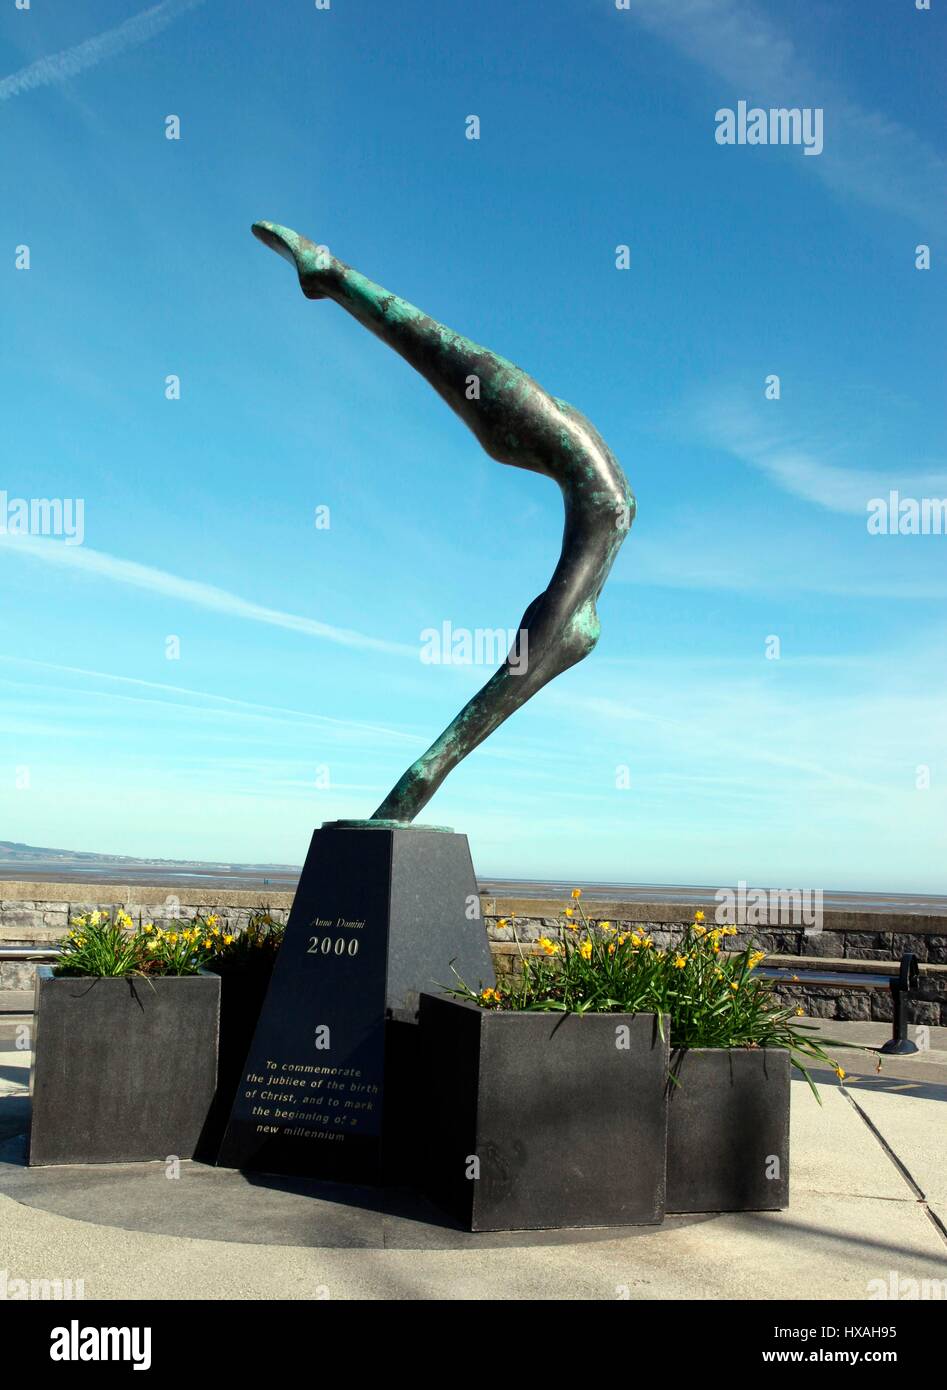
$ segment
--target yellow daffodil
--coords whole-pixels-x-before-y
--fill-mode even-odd
[[[600,930],[606,933],[610,934],[614,933],[616,929],[611,924],[609,921],[604,921],[599,923]]]
[[[586,960],[590,960],[592,953],[592,943],[589,938],[585,938],[581,943],[579,949],[580,955]]]
[[[210,949],[213,944],[212,940],[208,938],[203,941],[203,945],[205,949]]]
[[[841,1066],[837,1066],[835,1069],[837,1077],[841,1080],[845,1079],[847,1074]]]
[[[705,913],[701,910],[696,910],[694,919],[696,923],[700,923],[704,922],[705,918]]]
[[[582,889],[577,888],[573,888],[571,895],[574,900],[578,900],[581,896]]]
[[[574,909],[570,908],[565,908],[565,917],[572,918],[574,915]]]
[[[675,957],[674,964],[675,968],[682,969],[687,965],[687,957],[679,955]]]
[[[216,926],[219,921],[219,918],[217,914],[210,914],[205,920],[206,924],[211,927]]]
[[[801,1007],[796,1007],[795,1013],[797,1017],[804,1016],[804,1009]]]
[[[558,946],[547,937],[540,937],[536,944],[548,955],[554,955],[558,953]]]
[[[765,952],[762,951],[752,952],[748,960],[748,968],[751,970],[756,968],[765,958]]]
[[[733,991],[737,991],[739,987],[739,983],[734,981],[730,983],[730,989]]]
[[[235,939],[233,935],[228,934],[223,936],[223,941],[224,945],[231,945]]]
[[[488,988],[483,990],[480,997],[482,1002],[486,1004],[499,1004],[502,996],[498,990],[492,988]]]
[[[497,921],[497,928],[501,929],[506,928],[509,924],[508,919],[502,918]]]

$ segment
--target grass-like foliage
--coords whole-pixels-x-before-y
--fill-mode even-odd
[[[641,927],[621,932],[607,922],[590,923],[580,904],[581,890],[574,889],[560,942],[540,937],[541,956],[521,954],[521,973],[497,988],[474,990],[462,981],[448,993],[492,1010],[525,1011],[656,1013],[663,1033],[663,1017],[669,1017],[671,1048],[779,1047],[789,1049],[793,1063],[813,1086],[805,1062],[827,1062],[841,1078],[845,1072],[814,1037],[809,1026],[795,1022],[804,1010],[780,1005],[771,980],[755,973],[765,953],[752,947],[738,951],[726,949],[726,939],[738,934],[735,926],[707,926],[700,911],[675,947],[660,949]]]
[[[70,934],[59,944],[59,955],[53,969],[56,976],[100,977],[194,975],[204,966],[214,968],[218,959],[236,965],[254,954],[277,951],[284,930],[265,913],[255,914],[245,932],[235,934],[222,928],[216,914],[201,915],[160,928],[149,922],[136,927],[127,913],[120,911],[113,917],[108,911],[94,911],[72,917]]]
[[[271,969],[284,938],[286,925],[275,920],[268,911],[261,910],[250,917],[247,927],[242,931],[226,939],[208,964],[208,968],[220,974],[265,972]]]
[[[64,941],[59,943],[59,956],[54,967],[55,976],[79,976],[118,977],[141,974],[141,948],[132,930],[132,919],[123,912],[118,912],[113,920],[108,912],[95,911],[71,918],[72,929]]]

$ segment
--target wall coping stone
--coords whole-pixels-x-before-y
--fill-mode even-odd
[[[185,884],[139,886],[98,882],[74,883],[52,883],[0,880],[0,900],[10,902],[26,900],[35,903],[61,902],[65,904],[102,903],[130,903],[143,906],[163,904],[169,896],[177,898],[182,904],[207,907],[222,906],[256,908],[264,906],[289,909],[295,893],[262,888],[248,891],[223,887],[214,889]]]
[[[947,915],[898,913],[874,909],[855,911],[827,909],[823,912],[823,930],[838,932],[896,932],[908,934],[947,934]],[[649,903],[634,901],[604,901],[588,899],[583,904],[583,909],[591,921],[602,920],[663,923],[673,924],[692,921],[694,909],[703,907],[708,923],[712,923],[717,905],[712,899],[702,904]],[[551,918],[561,916],[568,899],[504,898],[481,895],[482,911],[488,917]],[[759,930],[802,930],[797,923],[776,922],[757,928]]]
[[[797,969],[803,973],[843,972],[850,974],[888,975],[897,976],[900,966],[900,960],[866,960],[846,958],[767,954],[762,964],[790,970]],[[490,941],[491,954],[502,956],[516,956],[521,951],[526,955],[540,955],[541,949],[536,942],[523,942],[519,948],[516,943]],[[919,962],[919,973],[934,976],[947,976],[947,965]],[[839,988],[844,988],[844,982],[839,982]],[[790,983],[780,979],[779,984]],[[804,984],[806,980],[800,979],[799,983]]]
[[[170,895],[186,906],[290,909],[295,893],[261,888],[250,890],[223,887],[212,889],[191,884],[171,884],[167,886],[114,884],[101,882],[63,883],[0,880],[0,900],[10,903],[38,905],[59,902],[66,904],[109,903],[143,906],[163,904]],[[876,909],[849,911],[826,909],[823,915],[823,932],[888,932],[912,935],[947,935],[947,914],[936,915],[900,913]],[[690,921],[696,905],[588,899],[584,908],[592,920],[679,924]],[[487,918],[558,918],[568,899],[481,896],[482,915]],[[777,922],[756,930],[800,930],[798,924]],[[716,903],[709,900],[702,906],[708,920],[712,922]]]

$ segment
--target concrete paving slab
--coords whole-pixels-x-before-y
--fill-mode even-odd
[[[20,1051],[4,1052],[0,1051],[0,1098],[6,1095],[28,1093],[32,1053]]]
[[[238,1172],[191,1162],[62,1166],[26,1168],[26,1142],[23,1134],[0,1146],[0,1192],[26,1205],[76,1220],[157,1234],[256,1244],[327,1248],[470,1250],[561,1244],[580,1245],[648,1231],[648,1227],[609,1229],[601,1228],[469,1234],[425,1199],[411,1192]]]
[[[794,1080],[791,1086],[790,1168],[790,1200],[792,1205],[797,1191],[848,1197],[864,1196],[904,1202],[916,1202],[916,1197],[837,1084],[818,1085],[823,1105],[818,1104],[804,1081]]]
[[[891,1038],[892,1026],[890,1022],[868,1021],[845,1021],[807,1017],[800,1020],[815,1037],[825,1039],[838,1039],[846,1046],[878,1049]],[[947,1027],[932,1025],[927,1027],[922,1037],[929,1048],[947,1053]],[[908,1035],[913,1040],[917,1040],[918,1028],[909,1024]]]
[[[852,1096],[909,1172],[929,1202],[947,1204],[947,1107],[932,1108],[907,1094],[882,1094],[863,1090]]]
[[[0,1168],[0,1266],[11,1278],[84,1279],[86,1297],[181,1298],[654,1300],[659,1299],[869,1299],[875,1290],[901,1280],[947,1280],[947,1240],[833,1077],[819,1107],[803,1081],[792,1083],[791,1203],[788,1211],[668,1219],[663,1226],[581,1232],[518,1233],[470,1238],[421,1210],[359,1206],[349,1189],[314,1200],[282,1179],[277,1186],[185,1163],[181,1179],[170,1181],[162,1165],[29,1170],[22,1166],[23,1137],[5,1143]],[[947,1112],[942,1099],[858,1090],[855,1098],[910,1170],[912,1162],[936,1195],[931,1207],[947,1228],[947,1189],[936,1180]],[[0,1138],[25,1130],[28,1097],[9,1093],[0,1098]],[[20,1077],[27,1075],[28,1053],[14,1067]]]
[[[869,1298],[873,1280],[886,1279],[892,1269],[902,1278],[941,1279],[947,1276],[947,1247],[919,1206],[862,1198],[842,1199],[805,1194],[787,1212],[718,1217],[683,1225],[673,1219],[636,1237],[622,1236],[592,1244],[469,1250],[342,1250],[234,1244],[154,1235],[73,1221],[0,1198],[0,1265],[16,1278],[84,1279],[86,1298],[163,1298],[566,1299],[812,1299]]]

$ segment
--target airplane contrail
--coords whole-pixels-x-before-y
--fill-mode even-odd
[[[158,34],[184,12],[204,3],[204,0],[162,0],[158,4],[79,44],[38,60],[0,80],[0,101],[5,101],[37,87],[52,85],[72,77],[104,60],[147,41]]]

